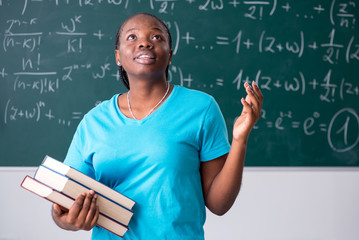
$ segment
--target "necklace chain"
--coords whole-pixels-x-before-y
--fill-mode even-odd
[[[145,118],[151,114],[162,102],[164,100],[168,93],[170,88],[170,84],[167,82],[166,81],[167,85],[167,89],[166,92],[162,98],[149,112],[144,118]],[[127,96],[127,101],[129,110],[131,115],[133,119],[138,120],[134,115],[131,108],[129,99],[130,91],[129,89]]]

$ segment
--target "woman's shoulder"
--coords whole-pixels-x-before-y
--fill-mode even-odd
[[[203,92],[199,90],[194,89],[190,89],[182,86],[176,85],[176,91],[178,92],[178,96],[183,100],[191,101],[191,102],[195,101],[195,103],[210,103],[214,101],[214,99],[210,94]]]
[[[88,111],[84,116],[84,120],[85,118],[87,120],[95,118],[100,118],[104,116],[108,116],[114,113],[116,109],[115,109],[118,96],[120,95],[118,94],[116,94],[109,99],[102,101],[98,101],[93,108]]]

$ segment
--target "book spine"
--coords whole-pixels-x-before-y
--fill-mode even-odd
[[[29,176],[26,176],[21,183],[21,187],[36,195],[53,203],[58,204],[63,207],[67,209],[69,209],[72,205],[74,203],[74,199],[56,190],[51,188],[44,184]],[[124,234],[129,228],[118,222],[100,213],[97,225],[111,232],[120,237],[123,237]],[[24,186],[24,182],[29,180],[34,181],[45,186],[50,189],[51,189],[51,191],[58,194],[59,198],[52,198],[48,196],[47,197],[41,196],[37,191],[36,193],[36,189],[32,189]],[[111,221],[116,224],[110,224]]]
[[[93,184],[93,190],[98,194],[114,202],[131,211],[135,203],[135,201],[107,186],[90,177],[75,169],[47,155],[43,160],[42,165],[63,175],[74,181],[78,182],[80,184],[86,186],[85,182],[88,181]],[[100,190],[104,188],[111,192],[111,197],[104,193],[105,192]]]
[[[74,178],[69,177],[71,176],[65,175],[65,177],[66,177],[70,180],[90,190],[94,190],[96,194],[102,197],[115,204],[119,206],[125,210],[130,212],[132,213],[134,212],[130,209],[126,207],[122,204],[121,203],[114,200],[105,195],[100,192],[96,191],[96,190],[91,188],[91,187],[84,184],[78,181]],[[50,170],[52,170],[51,168]]]
[[[35,179],[52,188],[71,198],[71,199],[75,199],[80,193],[86,192],[90,190],[90,188],[71,179],[53,170],[41,165],[37,171],[36,170]],[[133,214],[134,213],[121,205],[101,195],[96,192],[99,196],[98,201],[103,203],[107,201],[108,203],[113,204],[113,207],[117,208],[117,211],[111,211],[108,207],[102,209],[100,203],[100,212],[104,215],[122,225],[127,226]],[[44,177],[49,175],[47,174],[41,174],[45,172],[50,173],[54,178],[59,180],[54,182],[51,177]],[[66,184],[62,184],[63,180],[67,182]],[[57,185],[61,185],[60,189],[56,187]]]
[[[69,178],[81,184],[85,184],[83,178],[87,178],[92,184],[94,187],[93,191],[94,190],[98,193],[107,198],[119,204],[130,211],[132,211],[132,209],[135,203],[132,199],[129,198],[109,187],[103,184],[92,178],[91,178],[80,172],[75,169],[71,168],[69,172],[65,175]],[[107,190],[112,192],[112,197],[109,196],[111,195],[107,195],[104,191],[101,191],[102,188],[106,188]],[[101,185],[100,187],[97,185]]]
[[[70,176],[62,174],[63,173],[58,172],[54,169],[51,168],[46,165],[40,165],[40,167],[43,167],[54,173],[58,174],[67,179],[72,181],[85,188],[89,190],[94,190],[96,194],[119,206],[125,210],[130,212],[133,213],[133,211],[124,206],[120,203],[102,194],[102,193],[95,190],[91,188],[92,187],[84,184],[85,183],[80,182],[75,179],[70,177]],[[37,174],[37,173],[39,170],[39,168],[38,168],[35,173],[35,179]],[[51,185],[50,187],[52,187]]]

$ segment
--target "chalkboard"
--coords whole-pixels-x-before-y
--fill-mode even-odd
[[[359,36],[358,27],[359,2],[352,0],[311,1],[245,0],[97,0],[0,0],[0,166],[38,166],[46,154],[61,160],[65,157],[67,150],[77,126],[84,114],[99,103],[117,93],[126,91],[119,78],[114,56],[115,35],[118,27],[127,17],[137,12],[148,12],[156,15],[165,21],[172,33],[174,57],[169,70],[169,79],[171,83],[206,92],[214,96],[218,102],[225,117],[230,138],[233,123],[242,110],[240,100],[244,95],[243,82],[255,80],[262,90],[265,99],[261,118],[252,131],[247,151],[246,166],[359,166]]]

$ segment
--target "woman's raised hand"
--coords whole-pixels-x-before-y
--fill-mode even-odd
[[[242,112],[236,121],[234,125],[233,132],[233,140],[239,141],[240,140],[247,140],[250,133],[255,124],[260,118],[263,101],[263,96],[257,84],[253,81],[251,86],[246,82],[244,85],[247,93],[247,97],[240,99],[243,106]]]

